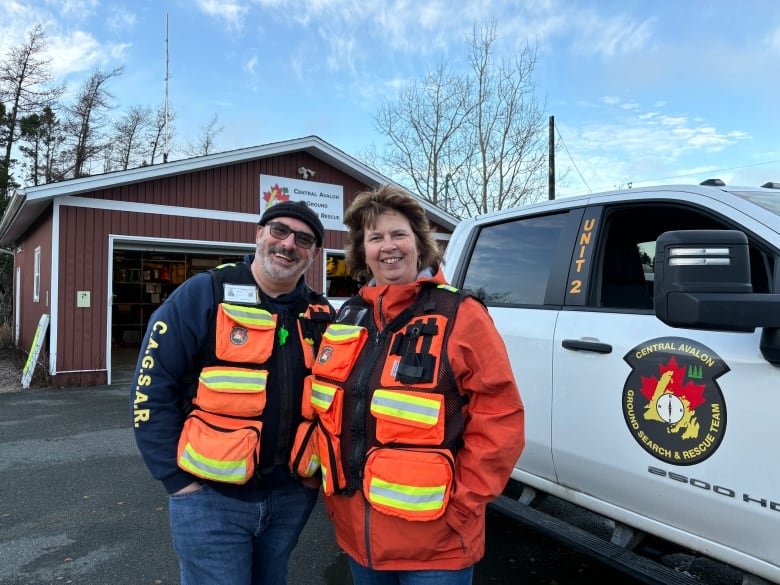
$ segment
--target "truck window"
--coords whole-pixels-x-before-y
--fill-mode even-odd
[[[467,268],[463,285],[464,290],[480,298],[488,305],[543,305],[549,280],[561,237],[569,224],[569,214],[560,214],[522,218],[500,224],[488,225],[481,229]]]
[[[655,241],[662,232],[674,230],[713,229],[736,229],[725,221],[690,207],[670,204],[635,204],[630,206],[618,206],[607,211],[605,223],[605,232],[602,237],[600,268],[597,272],[592,304],[598,307],[616,309],[653,310],[653,268],[655,252]],[[769,292],[772,272],[774,268],[772,256],[762,252],[754,242],[750,240],[751,271],[754,292]]]

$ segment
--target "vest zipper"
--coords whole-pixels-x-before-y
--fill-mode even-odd
[[[273,460],[273,465],[287,464],[288,452],[286,446],[290,444],[290,436],[293,425],[292,393],[285,391],[280,387],[280,393],[279,434],[277,438],[276,451]],[[284,345],[279,344],[278,348],[280,355],[279,363],[281,372],[277,380],[289,380],[290,360],[289,344]],[[288,322],[288,311],[286,308],[280,315],[277,325],[276,337],[281,323],[281,327],[289,331]]]
[[[374,344],[367,356],[367,359],[360,359],[361,366],[355,387],[350,429],[353,438],[351,455],[349,461],[349,475],[347,488],[348,492],[361,489],[364,472],[363,467],[365,460],[366,436],[366,400],[369,393],[369,381],[373,368],[381,353],[384,341],[388,333],[384,326],[384,318],[381,312],[382,296],[377,300],[383,329],[377,329],[374,338]]]

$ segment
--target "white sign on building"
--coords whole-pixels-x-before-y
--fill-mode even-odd
[[[300,180],[260,174],[259,214],[263,214],[267,207],[283,201],[305,201],[311,209],[317,213],[326,230],[346,231],[343,221],[344,204],[343,187],[339,185],[323,183],[306,180]]]

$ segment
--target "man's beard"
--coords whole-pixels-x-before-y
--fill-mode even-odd
[[[263,267],[267,275],[275,280],[285,281],[298,278],[308,267],[305,263],[304,259],[294,250],[287,249],[277,246],[267,246],[262,250],[261,257]],[[283,265],[274,261],[273,257],[277,255],[282,256],[292,261],[289,265]]]

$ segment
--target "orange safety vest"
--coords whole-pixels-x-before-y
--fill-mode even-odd
[[[277,333],[277,315],[259,306],[224,302],[217,306],[214,349],[216,362],[201,369],[191,411],[185,420],[178,444],[177,462],[180,468],[203,479],[232,484],[246,484],[259,470],[261,442],[268,376],[268,364],[274,350]],[[302,365],[307,369],[311,369],[324,325],[331,320],[331,309],[329,305],[310,304],[296,320],[302,353]]]
[[[463,296],[447,285],[432,286],[428,285],[417,302],[378,332],[361,298],[354,298],[343,306],[336,323],[328,326],[310,376],[304,384],[302,412],[308,420],[299,427],[290,466],[301,476],[312,476],[319,463],[325,495],[351,494],[359,489],[375,511],[413,521],[427,521],[439,518],[446,508],[452,487],[455,454],[464,423],[462,409],[464,401],[457,389],[446,354],[446,345],[453,317]]]

